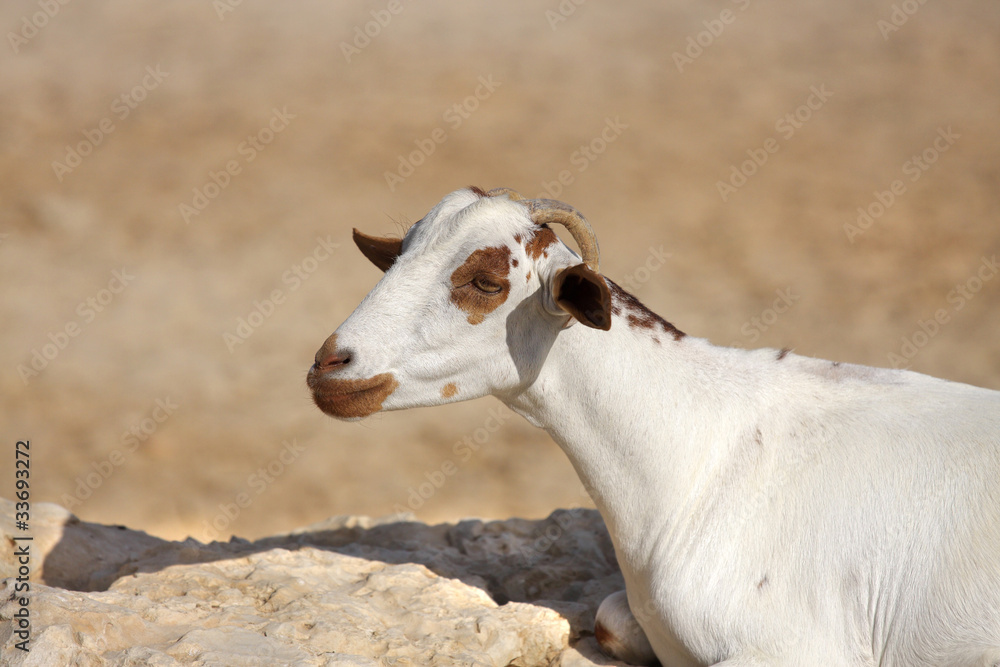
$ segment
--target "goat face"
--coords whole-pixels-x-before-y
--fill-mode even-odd
[[[517,393],[532,384],[559,330],[576,322],[606,331],[611,323],[609,287],[597,270],[597,246],[588,224],[576,211],[563,204],[546,200],[525,201],[513,191],[471,188],[450,193],[400,240],[370,237],[354,230],[357,247],[386,274],[346,321],[323,343],[306,378],[319,409],[340,419],[359,419],[379,411],[434,405],[492,394],[502,396]],[[561,242],[545,222],[565,223],[581,246],[586,263]]]

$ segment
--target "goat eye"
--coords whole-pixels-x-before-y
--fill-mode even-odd
[[[487,293],[494,294],[500,292],[502,288],[500,285],[485,277],[480,276],[473,279],[472,284],[477,290]]]

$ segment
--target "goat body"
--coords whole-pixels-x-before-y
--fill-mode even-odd
[[[380,410],[438,404],[493,394],[536,426],[546,429],[564,450],[608,525],[628,592],[602,604],[595,633],[607,652],[639,663],[659,659],[665,667],[785,665],[937,667],[1000,666],[1000,393],[914,373],[817,360],[781,351],[728,349],[685,335],[596,271],[596,239],[585,250],[584,263],[538,220],[560,223],[569,206],[521,201],[514,192],[471,189],[450,194],[400,241],[355,235],[360,249],[387,274],[317,354],[308,379],[318,406],[338,418],[359,418]],[[577,224],[573,235],[593,233]]]

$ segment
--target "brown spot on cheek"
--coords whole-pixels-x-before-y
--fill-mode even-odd
[[[544,225],[537,229],[534,235],[524,246],[527,254],[531,259],[536,260],[543,255],[547,257],[547,248],[554,243],[558,242],[558,237],[548,226]]]
[[[457,393],[457,388],[455,383],[447,383],[442,389],[441,394],[443,398],[449,398],[453,396]]]
[[[474,325],[482,322],[486,314],[490,313],[506,301],[510,286],[507,277],[510,271],[511,253],[510,248],[506,246],[477,249],[452,273],[451,282],[453,287],[450,298],[453,303],[468,314],[468,322]],[[484,278],[500,287],[499,291],[492,293],[485,293],[473,285],[472,281],[477,278]]]

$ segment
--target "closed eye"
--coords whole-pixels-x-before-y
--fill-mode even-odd
[[[499,293],[502,289],[502,285],[485,276],[477,276],[470,282],[474,287],[481,292],[489,294],[494,294]]]

